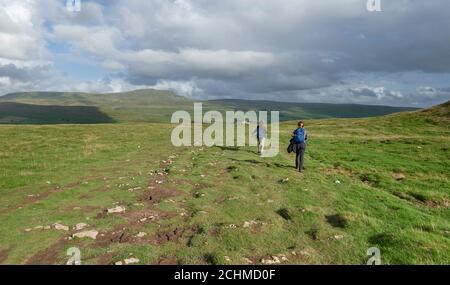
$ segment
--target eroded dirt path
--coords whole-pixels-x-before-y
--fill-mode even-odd
[[[128,204],[119,202],[117,206],[125,209],[121,212],[115,213],[110,213],[108,208],[103,209],[96,215],[95,220],[98,221],[106,218],[110,215],[115,215],[126,220],[126,222],[115,226],[112,229],[99,231],[91,247],[105,249],[114,244],[143,245],[160,245],[170,242],[188,241],[191,236],[195,234],[198,230],[197,226],[179,225],[171,227],[161,226],[161,221],[171,219],[180,214],[185,221],[189,220],[190,210],[187,204],[179,197],[183,197],[188,194],[179,190],[172,183],[168,183],[171,167],[179,155],[190,155],[179,152],[161,161],[158,168],[151,173],[151,178],[148,183],[147,187],[132,189],[138,196],[136,203]],[[73,235],[78,231],[71,229],[58,242],[43,250],[38,252],[26,261],[27,264],[62,264],[65,262],[61,258],[64,249],[68,247]],[[163,210],[158,208],[158,204],[163,201],[172,200],[172,198],[177,198],[176,207],[182,209],[181,213]],[[97,264],[113,264],[114,252],[108,251],[98,257]],[[169,256],[161,256],[156,263],[161,264],[176,264],[176,259]],[[157,225],[159,229],[154,233],[148,233],[140,230],[149,224],[153,224]],[[39,198],[43,199],[45,195],[40,195]]]

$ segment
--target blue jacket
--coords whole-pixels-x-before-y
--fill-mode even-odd
[[[294,143],[305,143],[307,139],[307,137],[306,132],[304,128],[298,128],[293,132],[294,136],[293,139]]]

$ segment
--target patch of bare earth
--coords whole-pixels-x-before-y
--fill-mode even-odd
[[[61,253],[64,247],[65,242],[66,242],[63,237],[56,243],[45,249],[38,252],[26,261],[27,266],[28,265],[50,265],[63,264],[62,260],[60,259]]]
[[[138,209],[130,209],[118,214],[127,220],[127,224],[119,225],[113,230],[101,233],[97,239],[96,243],[98,246],[105,247],[112,243],[156,244],[157,245],[170,241],[178,241],[195,234],[197,228],[189,227],[185,228],[179,227],[172,230],[163,231],[159,232],[153,236],[147,235],[139,237],[136,234],[144,223],[156,223],[162,219],[169,219],[178,214],[160,210],[155,206],[160,202],[172,198],[184,195],[184,193],[174,188],[167,187],[166,184],[168,173],[165,171],[172,162],[170,159],[165,162],[160,164],[160,170],[155,172],[155,174],[149,182],[147,189],[138,189],[141,193],[138,200],[144,208]],[[109,215],[107,209],[105,209],[97,215],[97,218],[103,218]],[[190,209],[184,205],[179,205],[187,218]]]
[[[0,250],[0,264],[4,262],[8,257],[9,253],[11,250],[11,248],[7,248],[7,249]]]
[[[159,265],[177,265],[178,263],[177,259],[174,257],[167,257],[163,256],[162,258],[161,256],[156,264]]]
[[[149,238],[149,241],[157,245],[160,245],[169,242],[173,241],[178,242],[184,241],[186,243],[194,236],[199,233],[200,229],[198,225],[191,225],[193,226],[183,227],[177,227],[174,229],[167,230],[159,232],[152,237]]]

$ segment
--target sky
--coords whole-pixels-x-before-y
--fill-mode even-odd
[[[381,11],[369,11],[366,0],[143,0],[81,1],[80,11],[69,10],[65,0],[0,0],[0,96],[12,92],[35,91],[119,92],[145,88],[168,90],[193,99],[214,99],[223,98],[256,99],[296,102],[349,103],[400,106],[427,107],[450,100],[450,0],[380,0]]]

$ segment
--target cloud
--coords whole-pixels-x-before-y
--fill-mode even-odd
[[[203,92],[203,90],[197,86],[195,81],[171,81],[163,80],[158,82],[154,85],[149,87],[159,90],[165,90],[172,91],[176,93],[189,98],[196,97]]]
[[[272,54],[252,51],[207,50],[190,49],[181,49],[176,52],[172,52],[157,50],[143,50],[136,52],[127,52],[118,56],[122,64],[128,65],[131,75],[154,78],[157,77],[181,79],[186,79],[199,76],[204,78],[217,77],[229,78],[230,77],[236,77],[270,67],[275,60]]]
[[[82,10],[78,13],[70,13],[65,8],[65,0],[22,1],[0,0],[0,66],[2,82],[0,93],[23,88],[83,89],[111,91],[146,86],[165,88],[186,96],[206,98],[239,98],[293,101],[358,102],[371,104],[420,105],[427,106],[448,97],[448,93],[441,90],[450,79],[450,38],[447,34],[450,27],[448,13],[450,2],[446,0],[414,1],[383,1],[381,13],[367,12],[365,0],[339,0],[318,1],[296,0],[236,0],[220,1],[198,0],[150,0],[82,1]],[[96,78],[86,78],[83,66],[88,70],[97,69]],[[68,68],[72,78],[63,76]],[[33,68],[24,66],[39,62]]]
[[[0,0],[0,58],[4,59],[21,60],[28,60],[42,57],[44,52],[44,45],[45,43],[42,38],[42,31],[40,25],[40,21],[34,18],[34,12],[33,1],[28,0],[22,1]]]
[[[353,95],[357,97],[374,97],[378,100],[382,100],[386,98],[403,98],[403,94],[401,92],[397,91],[389,90],[384,87],[376,87],[362,86],[364,87],[359,87],[349,88],[349,92]]]
[[[123,40],[121,33],[115,28],[111,28],[103,26],[88,27],[76,25],[55,25],[53,28],[53,36],[58,40],[70,43],[74,46],[94,55],[114,56],[116,53],[116,43]]]
[[[431,97],[435,96],[438,92],[435,88],[428,86],[420,86],[417,88],[417,92],[421,95],[422,95],[426,96]]]

